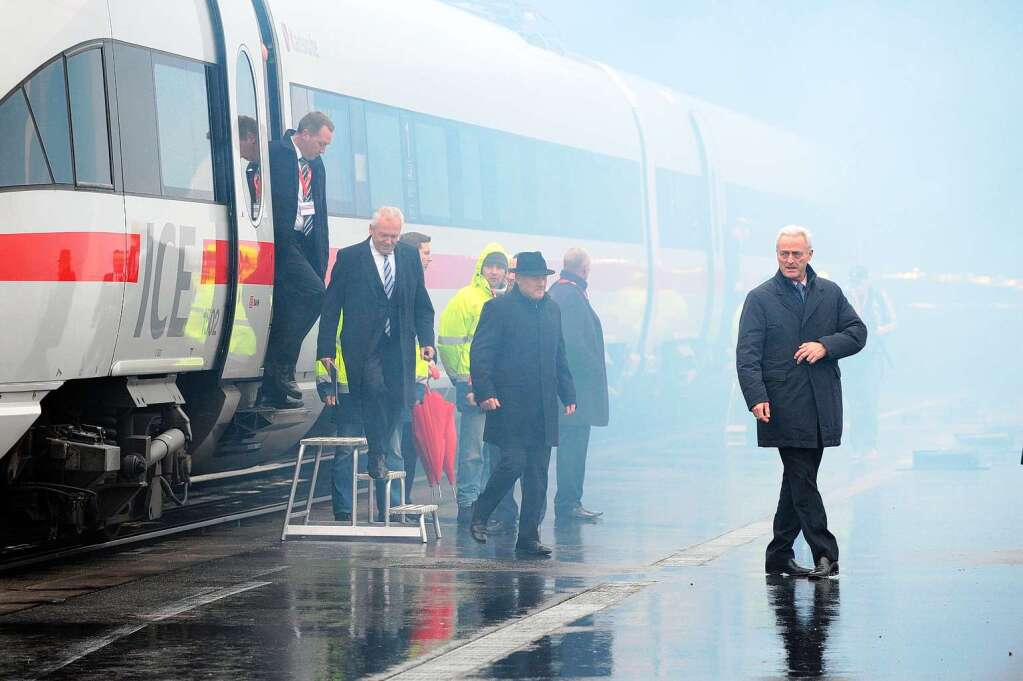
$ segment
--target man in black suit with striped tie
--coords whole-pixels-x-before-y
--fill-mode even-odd
[[[426,289],[420,256],[415,248],[399,242],[404,219],[400,209],[384,205],[374,213],[366,240],[341,250],[333,268],[322,311],[317,346],[319,360],[330,372],[333,368],[338,322],[343,312],[341,340],[350,393],[360,409],[368,445],[368,473],[377,480],[387,474],[386,458],[401,461],[394,435],[404,408],[412,406],[415,396],[415,344],[418,338],[423,359],[430,360],[434,358],[434,310]]]
[[[269,148],[275,244],[275,282],[272,319],[264,368],[264,377],[259,404],[281,408],[302,407],[301,394],[295,382],[294,373],[302,342],[319,316],[324,294],[324,278],[328,262],[328,230],[324,165],[320,156],[332,140],[334,125],[324,113],[313,111],[302,117],[296,129],[287,131],[282,139],[272,143]]]

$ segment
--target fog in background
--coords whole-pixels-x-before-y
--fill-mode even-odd
[[[1019,354],[1023,292],[1023,241],[1020,216],[1023,175],[1020,113],[1023,108],[1023,2],[879,2],[760,2],[756,0],[647,0],[625,3],[618,0],[531,0],[527,4],[566,52],[596,59],[789,130],[818,144],[844,167],[843,229],[856,231],[855,239],[840,238],[815,224],[818,263],[837,256],[827,251],[831,243],[854,244],[855,253],[842,253],[841,262],[862,262],[891,297],[897,313],[898,328],[887,338],[881,409],[887,415],[881,429],[920,419],[933,419],[932,443],[951,443],[955,431],[966,428],[1020,431],[1022,369]],[[773,243],[744,245],[770,255]],[[843,363],[846,376],[858,370],[855,358]],[[828,272],[846,287],[848,272]]]
[[[549,20],[567,51],[598,59],[808,137],[849,164],[852,194],[861,202],[862,250],[871,262],[901,268],[910,259],[921,267],[1022,275],[1019,253],[1023,136],[1020,113],[1023,108],[1023,2],[897,2],[759,2],[755,0],[647,0],[625,3],[614,0],[532,0],[529,4]]]

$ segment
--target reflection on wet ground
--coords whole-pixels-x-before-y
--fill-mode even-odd
[[[8,603],[29,592],[53,594],[52,602],[0,616],[0,677],[72,679],[241,678],[249,679],[470,678],[760,679],[765,678],[902,679],[1023,678],[1023,615],[1019,584],[1023,575],[1018,457],[1004,451],[985,455],[986,469],[928,471],[911,469],[910,449],[894,447],[888,459],[852,464],[840,449],[827,452],[821,481],[832,527],[842,546],[842,578],[818,582],[763,576],[763,520],[770,519],[781,468],[772,452],[735,449],[690,450],[662,443],[658,446],[598,445],[591,454],[586,504],[607,514],[601,523],[555,527],[549,517],[542,535],[557,548],[551,561],[516,560],[511,535],[481,546],[454,528],[452,508],[445,507],[445,538],[437,544],[361,542],[278,542],[279,519],[170,541],[124,553],[1,580]],[[131,581],[95,590],[131,562],[154,565]],[[810,562],[803,545],[796,559]]]

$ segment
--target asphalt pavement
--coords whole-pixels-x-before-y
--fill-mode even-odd
[[[606,514],[598,523],[556,525],[549,513],[541,537],[556,548],[552,559],[525,560],[515,556],[512,536],[498,537],[482,547],[455,526],[450,489],[444,488],[444,538],[438,542],[279,541],[280,516],[1,578],[0,679],[105,679],[605,678],[620,679],[1023,679],[1023,512],[1019,452],[999,437],[974,440],[968,456],[947,446],[948,457],[913,456],[920,449],[943,451],[926,426],[889,428],[877,457],[855,456],[845,449],[827,450],[819,479],[832,529],[841,544],[840,578],[818,581],[764,576],[762,563],[782,469],[775,450],[688,443],[681,436],[600,440],[591,450],[584,504]],[[413,499],[427,502],[433,495],[419,482]],[[796,559],[809,563],[809,550],[800,542]],[[40,593],[28,608],[16,604]]]

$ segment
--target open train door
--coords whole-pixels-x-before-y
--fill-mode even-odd
[[[218,145],[216,152],[231,178],[226,187],[229,218],[226,236],[204,244],[200,292],[216,283],[227,292],[220,328],[223,329],[212,370],[205,380],[183,385],[195,438],[192,450],[193,474],[241,468],[258,462],[261,441],[249,437],[250,426],[238,427],[236,423],[258,417],[251,413],[261,380],[271,318],[274,277],[274,245],[268,147],[266,72],[263,66],[265,53],[256,12],[250,0],[208,0],[207,4],[217,42],[218,83],[215,99],[216,124],[230,143]]]
[[[227,243],[218,242],[204,253],[204,266],[209,265],[215,278],[228,285],[230,301],[223,328],[230,329],[229,339],[221,346],[218,362],[223,380],[236,382],[260,378],[271,316],[274,269],[274,247],[269,185],[268,138],[268,118],[264,60],[265,50],[255,9],[249,0],[211,0],[211,13],[220,24],[222,73],[224,78],[223,95],[228,105],[231,146],[231,157],[227,162],[233,173],[232,203],[234,227]]]

